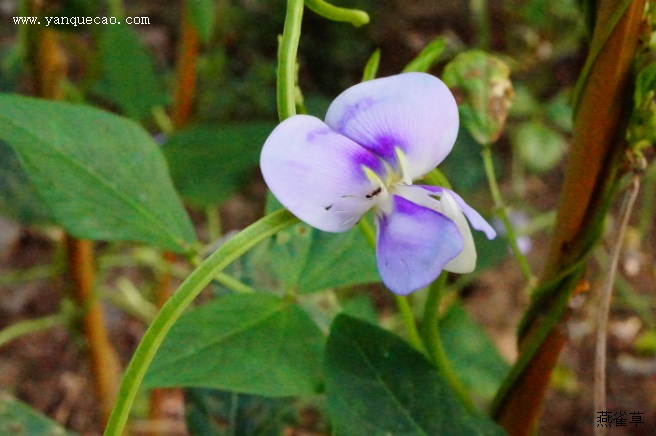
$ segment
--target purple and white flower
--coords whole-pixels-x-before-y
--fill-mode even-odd
[[[456,193],[443,187],[415,185],[411,182],[423,176],[444,160],[453,147],[459,128],[458,107],[446,84],[433,76],[422,73],[406,73],[364,82],[349,88],[336,98],[328,109],[325,121],[306,115],[291,116],[276,127],[265,143],[261,155],[261,169],[266,182],[273,193],[284,206],[303,221],[321,230],[332,232],[343,232],[354,226],[368,210],[374,209],[377,229],[377,264],[384,284],[396,294],[406,295],[431,283],[443,270],[459,273],[472,272],[476,263],[476,251],[467,219],[473,228],[484,232],[490,240],[496,236],[494,229]]]

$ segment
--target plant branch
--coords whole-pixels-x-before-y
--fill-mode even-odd
[[[424,307],[423,328],[423,342],[429,358],[447,382],[462,404],[471,412],[475,412],[476,408],[470,397],[448,358],[439,331],[439,308],[448,274],[444,270],[439,277],[430,286],[427,300]]]
[[[527,282],[529,287],[533,286],[536,278],[533,274],[526,258],[520,249],[517,241],[517,237],[513,226],[509,218],[506,205],[503,200],[495,175],[491,152],[491,147],[488,145],[483,145],[482,155],[486,174],[490,190],[495,204],[495,208],[504,226],[508,240],[514,255]]]
[[[101,406],[103,422],[107,421],[116,398],[120,377],[120,365],[116,352],[109,339],[102,307],[96,297],[94,290],[95,272],[93,248],[93,242],[88,240],[81,240],[67,235],[66,240],[69,273],[73,284],[74,294],[79,306],[84,314],[82,321],[82,330],[88,346],[91,367],[95,380],[95,387]]]
[[[278,55],[277,90],[277,103],[279,118],[280,122],[296,114],[295,94],[296,78],[296,63],[298,46],[301,32],[301,25],[304,5],[302,0],[287,0],[287,9],[283,33],[280,43]]]
[[[594,380],[594,411],[606,411],[606,366],[607,344],[607,331],[612,291],[625,232],[639,191],[640,181],[639,175],[635,174],[625,196],[620,214],[621,220],[615,239],[612,244],[612,251],[610,263],[604,278],[599,304],[597,308],[597,326]],[[606,434],[605,427],[596,427],[596,434]]]
[[[17,322],[1,330],[0,331],[0,348],[10,342],[23,336],[52,328],[65,322],[67,318],[61,313],[57,314],[35,319],[30,319]]]
[[[105,436],[120,436],[127,420],[133,402],[148,368],[168,332],[179,317],[211,280],[226,267],[257,244],[285,228],[298,223],[298,219],[286,210],[280,210],[261,219],[230,239],[209,257],[195,270],[191,273],[164,305],[145,333],[131,360],[124,374],[117,401],[105,431]]]
[[[307,7],[319,15],[330,20],[340,22],[347,22],[356,27],[359,27],[368,23],[370,19],[368,14],[365,12],[360,10],[343,8],[332,5],[323,0],[304,0]]]

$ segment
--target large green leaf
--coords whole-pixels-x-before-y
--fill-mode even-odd
[[[309,293],[329,288],[359,284],[379,282],[380,278],[376,264],[375,252],[370,246],[359,229],[355,228],[343,233],[328,233],[315,229],[304,223],[300,223],[288,229],[283,230],[274,236],[271,248],[273,267],[286,288],[294,288],[300,293]],[[267,206],[268,213],[281,207],[278,201],[270,194]]]
[[[499,387],[509,368],[508,364],[502,358],[494,345],[483,330],[472,320],[462,306],[454,303],[440,321],[440,333],[448,356],[462,381],[470,392],[487,401],[491,400]]]
[[[191,311],[180,319],[171,330],[155,358],[145,379],[144,384],[151,387],[183,386],[192,387],[210,387],[237,392],[268,396],[289,396],[315,393],[320,386],[322,374],[322,356],[325,338],[305,312],[295,305],[272,295],[262,294],[230,294]]]
[[[29,179],[41,199],[46,203],[55,220],[71,234],[80,238],[107,240],[130,240],[150,244],[178,252],[183,252],[194,239],[193,228],[172,185],[165,161],[158,147],[144,130],[132,121],[89,107],[9,95],[0,95],[0,138],[14,149]]]
[[[194,205],[203,206],[222,203],[227,200],[245,184],[258,164],[261,148],[268,135],[276,125],[270,122],[250,122],[246,123],[221,126],[198,126],[179,131],[172,135],[166,143],[163,149],[169,163],[172,177],[177,188],[184,198]]]
[[[334,321],[326,347],[326,380],[327,402],[334,428],[333,434],[344,435],[500,435],[504,432],[492,421],[482,416],[472,414],[463,408],[440,374],[423,356],[398,337],[378,327],[345,315],[339,315]]]
[[[45,204],[37,195],[27,177],[14,151],[9,145],[0,140],[0,213],[23,224],[32,225],[37,224],[48,224],[53,222],[49,211]]]
[[[282,280],[286,288],[296,288],[299,293],[309,293],[325,289],[351,285],[378,282],[380,278],[376,266],[375,253],[357,228],[344,233],[331,233],[323,232],[302,223],[275,235],[271,247],[274,267]]]
[[[137,33],[128,25],[106,25],[101,27],[101,33],[99,43],[99,49],[101,60],[101,79],[94,87],[94,91],[104,98],[117,105],[124,114],[139,121],[151,115],[153,107],[166,103],[165,95],[161,83],[155,73],[151,59]]]
[[[5,393],[0,392],[0,434],[4,435],[25,436],[39,435],[58,436],[73,435],[58,424],[27,405],[17,400]]]
[[[187,429],[190,435],[199,436],[217,436],[240,435],[267,436],[281,436],[287,433],[290,427],[296,426],[307,414],[308,402],[300,401],[293,397],[278,397],[274,398],[242,394],[203,388],[185,388],[185,405]]]

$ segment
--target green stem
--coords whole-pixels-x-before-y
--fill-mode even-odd
[[[209,241],[212,242],[217,240],[221,237],[222,233],[222,228],[220,215],[218,206],[212,205],[206,208],[207,229]]]
[[[395,294],[395,298],[404,326],[405,326],[408,338],[408,342],[415,348],[420,351],[423,351],[423,348],[420,337],[412,311],[409,303],[407,297],[401,296]],[[358,225],[365,237],[365,238],[372,248],[376,249],[376,238],[375,233],[369,222],[364,218],[360,220]]]
[[[298,46],[300,38],[303,9],[303,0],[288,0],[285,22],[278,55],[277,90],[277,103],[279,118],[280,122],[296,114],[295,95],[295,72]]]
[[[370,246],[375,249],[376,247],[376,235],[374,230],[370,224],[366,219],[367,218],[362,218],[358,224],[359,227],[365,238]]]
[[[427,351],[430,360],[434,364],[465,407],[472,411],[476,411],[475,406],[461,381],[452,366],[446,354],[439,331],[439,308],[441,299],[446,282],[447,276],[447,272],[443,272],[436,281],[433,282],[429,289],[428,297],[424,307],[423,330],[423,341]]]
[[[365,12],[360,10],[343,8],[332,5],[322,0],[305,0],[305,4],[314,12],[323,17],[333,21],[343,22],[347,22],[356,27],[359,27],[366,24],[370,21],[369,15]]]
[[[168,332],[179,317],[195,298],[214,277],[231,263],[259,243],[283,229],[298,222],[298,219],[286,210],[280,210],[262,218],[229,240],[210,256],[195,270],[188,277],[164,305],[144,335],[131,360],[124,374],[116,403],[113,409],[104,434],[108,436],[121,436],[135,397],[148,368]]]
[[[488,14],[488,4],[487,0],[470,0],[470,9],[474,18],[477,37],[477,47],[484,50],[490,46],[491,36]]]
[[[519,248],[516,234],[508,216],[507,209],[503,201],[496,179],[491,152],[491,147],[484,144],[482,154],[486,174],[491,193],[499,216],[504,226],[508,240],[514,255],[518,262],[521,270],[528,282],[531,287],[536,279],[532,272],[528,263],[525,257]]]
[[[107,2],[109,11],[111,15],[122,20],[125,16],[125,11],[122,2],[122,0],[108,0]]]
[[[51,278],[56,274],[59,273],[62,268],[59,266],[48,265],[46,266],[38,266],[23,270],[7,272],[4,272],[0,277],[0,286],[13,286],[18,284]]]
[[[47,330],[65,322],[66,317],[62,313],[35,319],[26,320],[15,323],[0,331],[0,348],[4,345],[22,336],[41,331]]]
[[[416,349],[422,353],[424,350],[414,317],[414,316],[407,297],[394,294],[395,300],[404,325],[406,329],[408,342]]]
[[[227,274],[223,273],[218,273],[214,279],[218,283],[222,284],[230,289],[235,292],[242,293],[255,293],[256,291],[255,289],[238,280]]]

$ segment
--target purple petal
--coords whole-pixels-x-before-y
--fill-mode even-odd
[[[460,207],[474,229],[484,232],[489,240],[493,239],[498,235],[494,229],[476,210],[471,207],[455,192],[442,187],[426,185],[413,185],[429,191],[434,194],[440,194],[444,191],[446,191],[450,194]]]
[[[349,139],[335,132],[317,118],[305,115],[298,115],[289,118],[277,126],[264,144],[261,156],[261,169],[267,185],[282,204],[300,219],[321,230],[335,232],[345,231],[357,223],[364,213],[374,205],[378,195],[373,195],[383,184],[376,176],[383,177],[385,169],[380,159]]]
[[[422,176],[440,163],[452,149],[459,127],[458,109],[454,98],[445,84],[435,77],[424,73],[407,73],[369,81],[351,87],[338,96],[331,105],[326,116],[326,123],[334,129],[383,158],[398,171],[403,170],[404,179],[411,180]],[[405,155],[406,163],[398,162],[397,147]]]
[[[437,211],[418,205],[398,195],[393,195],[391,212],[387,214],[380,214],[376,216],[378,229],[377,242],[377,259],[379,271],[383,281],[388,288],[397,294],[406,295],[427,285],[436,279],[445,265],[463,250],[463,240],[455,223]]]
[[[397,186],[396,193],[418,205],[437,211],[452,221],[457,227],[463,241],[463,249],[456,257],[452,259],[445,265],[443,269],[450,272],[459,273],[467,273],[471,272],[475,269],[477,258],[476,250],[471,230],[459,205],[450,194],[450,191],[440,188],[428,190],[421,186],[413,185],[407,186]],[[440,199],[437,200],[431,196],[435,194],[438,189],[440,193]]]

